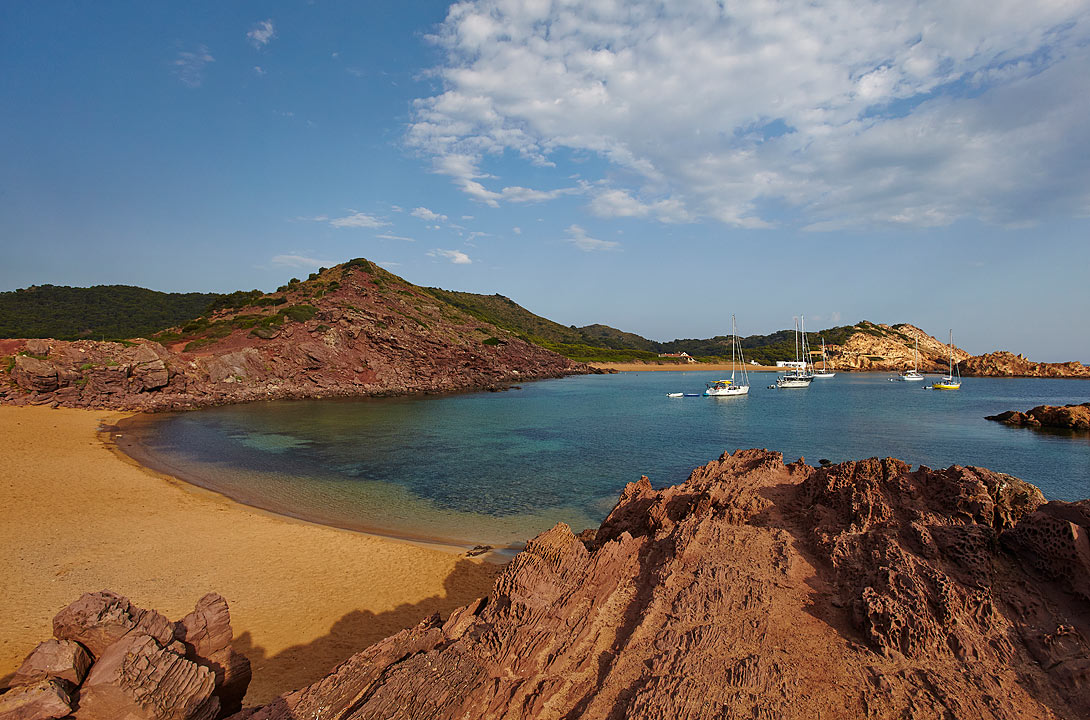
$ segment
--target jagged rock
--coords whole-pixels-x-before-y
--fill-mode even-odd
[[[1017,411],[1008,411],[984,418],[1017,426],[1062,428],[1082,431],[1090,430],[1090,402],[1087,403],[1053,406],[1045,405],[1037,406],[1025,413]]]
[[[92,662],[90,655],[78,642],[52,639],[39,644],[28,656],[16,672],[10,684],[14,685],[27,685],[43,679],[54,678],[60,679],[77,686],[83,681]]]
[[[0,720],[52,720],[68,716],[72,711],[73,703],[63,681],[52,679],[42,679],[32,684],[17,686],[0,696]]]
[[[1080,555],[1089,505],[1047,506],[1036,487],[981,468],[913,469],[902,461],[874,459],[814,469],[801,461],[785,465],[777,452],[738,451],[694,471],[686,483],[656,491],[647,479],[630,484],[598,531],[575,534],[562,523],[529,542],[500,575],[491,596],[452,613],[445,623],[436,616],[368,648],[313,685],[236,716],[253,720],[400,718],[865,718],[1090,718],[1090,622],[1080,590],[1024,571],[1018,557],[1000,549],[999,534],[1013,547],[1045,516],[1084,528],[1019,548],[1020,555],[1050,558],[1040,567],[1061,578],[1087,578]]]
[[[127,634],[134,631],[152,636],[163,645],[169,645],[174,639],[174,625],[164,616],[153,610],[145,610],[132,605],[127,598],[105,590],[94,593],[87,593],[56,615],[53,620],[54,636],[59,640],[72,640],[80,643],[97,659],[112,645]]]
[[[32,357],[19,355],[15,357],[15,363],[11,372],[12,378],[19,387],[31,391],[48,392],[56,390],[59,385],[57,369],[51,362]]]
[[[228,605],[223,597],[214,593],[210,593],[201,598],[194,610],[175,625],[175,637],[184,644],[186,657],[195,662],[212,670],[216,678],[216,694],[225,713],[234,712],[240,709],[251,678],[251,667],[248,659],[230,647],[233,636]]]
[[[213,672],[163,647],[154,637],[138,632],[133,632],[110,646],[96,662],[80,690],[77,720],[214,720],[220,711],[219,701],[214,695],[215,677]]]
[[[51,349],[51,341],[47,339],[27,339],[25,348],[27,352],[33,355],[48,356]]]

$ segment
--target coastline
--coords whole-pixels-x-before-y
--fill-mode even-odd
[[[716,363],[654,363],[632,362],[592,362],[587,364],[591,367],[600,370],[620,372],[640,372],[647,371],[660,372],[664,371],[681,372],[723,372],[740,371],[744,368],[749,372],[781,372],[785,369],[772,366],[763,366],[746,364]]]
[[[0,523],[0,542],[6,549],[0,564],[5,583],[0,624],[0,679],[12,673],[36,644],[50,637],[52,616],[85,592],[109,589],[121,593],[141,607],[154,608],[175,619],[184,615],[203,594],[214,590],[228,599],[236,635],[233,645],[253,662],[253,680],[245,702],[254,705],[311,682],[357,651],[436,612],[445,613],[490,592],[499,565],[465,558],[463,548],[400,540],[316,524],[246,506],[215,493],[143,467],[102,436],[100,426],[113,425],[132,414],[123,412],[2,406],[0,410],[0,442],[7,470],[3,486],[7,497]]]

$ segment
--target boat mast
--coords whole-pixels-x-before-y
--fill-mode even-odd
[[[735,322],[735,315],[732,313],[732,372],[731,377],[732,385],[735,378],[736,364],[735,346],[737,342]]]
[[[950,329],[949,336],[949,353],[948,376],[953,379],[953,375],[952,371],[953,367],[952,362],[953,355],[952,334],[952,329]]]

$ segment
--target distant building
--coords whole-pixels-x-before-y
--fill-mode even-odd
[[[662,353],[658,354],[658,357],[663,358],[673,358],[684,359],[688,363],[694,363],[697,361],[685,352],[679,353]]]
[[[776,361],[776,367],[783,368],[792,368],[805,369],[807,364],[803,361],[784,361]]]

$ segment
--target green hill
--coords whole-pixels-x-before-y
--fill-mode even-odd
[[[150,335],[159,330],[184,323],[200,315],[213,303],[221,299],[224,295],[209,293],[165,293],[132,286],[117,285],[82,288],[48,285],[42,285],[0,293],[0,338],[53,338],[65,340],[90,339],[124,339]]]

